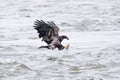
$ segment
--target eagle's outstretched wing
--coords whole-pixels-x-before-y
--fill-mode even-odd
[[[59,36],[58,33],[59,29],[54,22],[50,21],[49,22],[45,22],[42,20],[36,20],[34,24],[34,28],[38,31],[39,35],[39,38],[43,38],[41,39],[46,42],[48,44],[50,44],[52,41],[51,37],[55,36]]]

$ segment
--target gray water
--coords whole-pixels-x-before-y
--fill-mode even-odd
[[[0,80],[119,80],[120,78],[120,58],[119,60],[120,54],[120,16],[120,0],[38,0],[0,0]],[[70,39],[69,41],[65,40],[62,44],[65,45],[69,44],[70,46],[69,50],[57,51],[59,50],[38,49],[38,47],[46,43],[39,41],[37,32],[32,28],[33,24],[36,19],[42,19],[46,21],[52,20],[59,26],[60,30],[60,34],[66,34]]]

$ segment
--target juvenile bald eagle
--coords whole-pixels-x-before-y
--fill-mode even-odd
[[[56,24],[52,21],[45,22],[42,20],[36,20],[34,23],[34,27],[37,31],[39,34],[39,38],[42,38],[42,42],[43,41],[47,43],[47,46],[42,46],[38,48],[44,48],[53,49],[58,48],[58,50],[62,50],[66,47],[61,44],[61,43],[63,40],[64,39],[70,40],[69,39],[67,36],[64,35],[60,36],[59,35],[58,31],[59,33],[59,29]]]

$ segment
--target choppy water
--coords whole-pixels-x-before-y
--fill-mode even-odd
[[[120,54],[120,31],[119,33],[120,27],[120,1],[118,0],[61,0],[15,0],[0,0],[0,80],[119,80],[120,78],[120,58],[119,60]],[[70,40],[62,42],[65,45],[70,44],[69,50],[65,50],[61,51],[56,50],[38,49],[39,45],[46,45],[38,39],[37,32],[33,28],[33,23],[35,19],[51,20],[55,21],[55,22],[60,28],[60,34],[65,34],[69,36]],[[89,31],[101,31],[99,32],[87,32]],[[81,31],[87,31],[85,32],[79,32]]]
[[[75,30],[90,31],[111,30],[120,30],[120,9],[119,4],[120,6],[120,1],[118,0],[74,0],[76,1],[72,0],[39,0],[41,1],[35,0],[16,0],[18,1],[10,0],[0,0],[0,23],[5,22],[3,19],[7,19],[11,24],[12,20],[18,21],[18,23],[23,24],[27,23],[28,22],[29,24],[33,22],[36,19],[52,20],[62,27],[62,29],[62,30],[66,30],[64,29],[63,28],[65,27],[70,31],[71,29]],[[21,20],[25,22],[23,22],[19,21]],[[1,21],[2,19],[2,22]]]
[[[69,42],[65,41],[63,45],[70,44],[70,46],[69,50],[58,51],[58,50],[38,49],[39,45],[44,44],[38,40],[40,39],[26,39],[10,40],[6,41],[2,40],[0,42],[1,46],[0,47],[0,79],[3,80],[119,80],[120,78],[119,74],[120,74],[119,68],[120,61],[119,56],[120,58],[120,37],[116,34],[120,34],[120,32],[72,32],[68,32],[67,35],[70,34],[69,36],[71,40]],[[79,39],[76,39],[77,36],[79,36]]]

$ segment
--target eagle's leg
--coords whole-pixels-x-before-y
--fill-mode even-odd
[[[39,49],[41,48],[45,48],[50,49],[49,46],[40,46]]]

